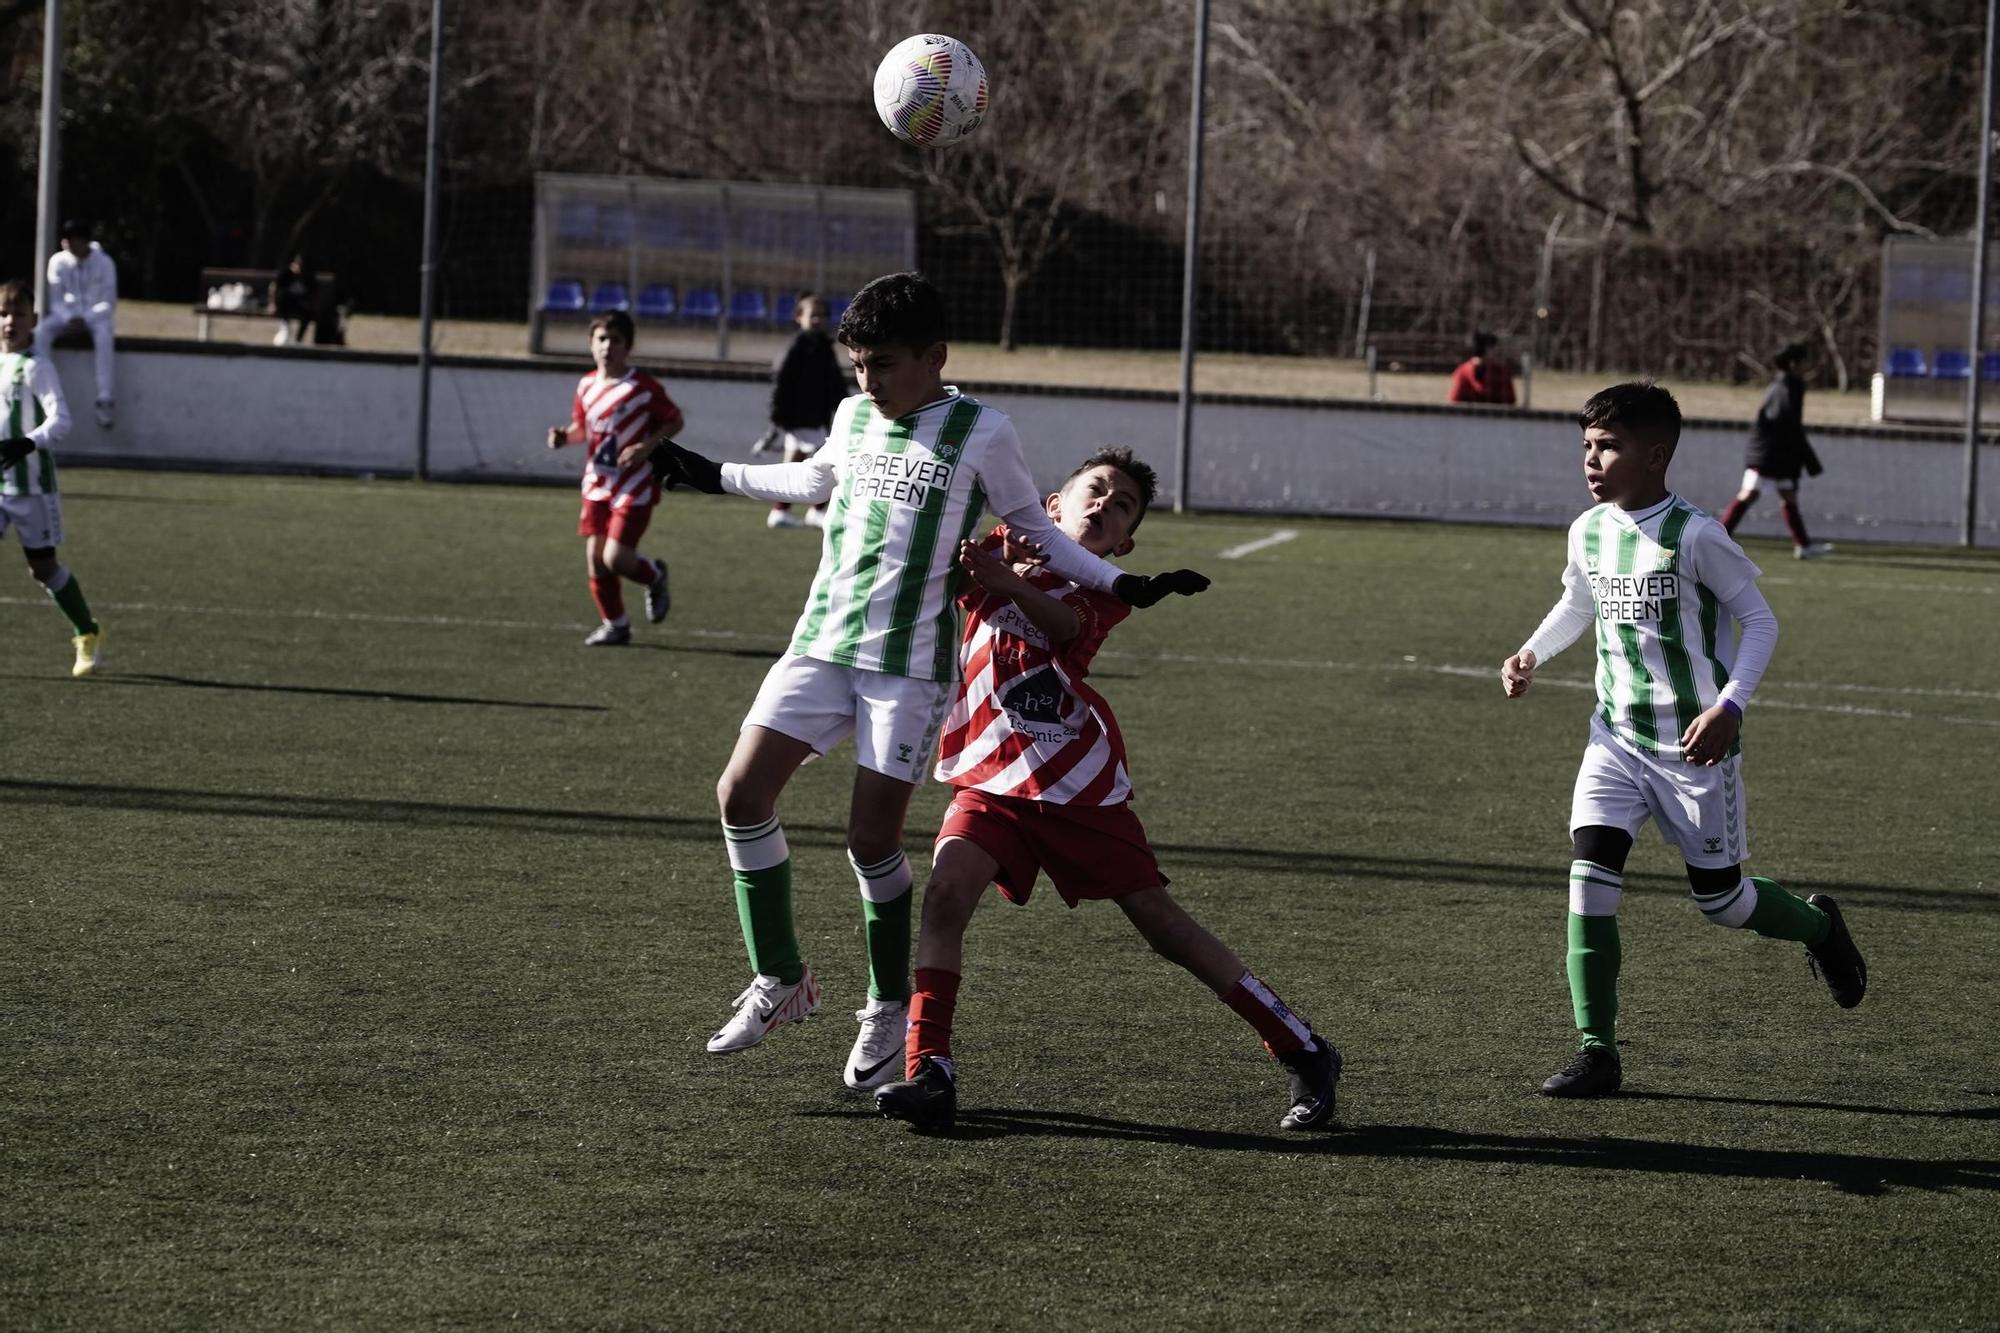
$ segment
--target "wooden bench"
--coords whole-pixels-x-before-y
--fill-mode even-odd
[[[253,318],[275,322],[278,317],[269,307],[271,288],[277,271],[270,269],[209,267],[201,270],[200,286],[205,295],[204,301],[192,308],[197,320],[197,336],[200,341],[210,341],[212,318]],[[205,298],[223,287],[240,283],[250,288],[242,306],[228,308],[208,305]],[[336,275],[328,271],[320,271],[313,274],[318,301],[323,301],[333,294]]]
[[[1449,373],[1470,356],[1470,339],[1465,335],[1385,334],[1371,336],[1366,348],[1366,358],[1370,373]]]

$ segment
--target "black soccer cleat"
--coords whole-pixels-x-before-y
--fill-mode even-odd
[[[1328,1128],[1332,1124],[1336,1107],[1336,1086],[1343,1068],[1343,1061],[1339,1051],[1315,1033],[1313,1037],[1314,1049],[1277,1057],[1287,1070],[1291,1105],[1278,1124],[1282,1130],[1300,1131]]]
[[[1581,1048],[1564,1067],[1551,1076],[1541,1085],[1540,1092],[1544,1096],[1564,1098],[1582,1098],[1612,1096],[1622,1087],[1622,1063],[1615,1049],[1603,1046]]]
[[[1839,1007],[1852,1009],[1863,1001],[1867,984],[1866,963],[1849,933],[1836,900],[1829,895],[1812,894],[1807,902],[1820,909],[1829,919],[1831,929],[1820,944],[1808,946],[1809,968],[1825,983]]]
[[[956,1095],[954,1077],[933,1058],[921,1056],[914,1079],[885,1084],[875,1090],[874,1099],[878,1110],[887,1118],[905,1121],[920,1129],[947,1129],[955,1123]]]

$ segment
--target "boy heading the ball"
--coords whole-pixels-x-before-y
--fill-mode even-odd
[[[1085,681],[1089,666],[1108,635],[1129,613],[1124,603],[1017,556],[1010,524],[959,549],[959,561],[972,580],[959,599],[968,616],[959,649],[962,676],[943,734],[936,776],[958,788],[939,831],[924,901],[903,1081],[878,1088],[875,1101],[885,1115],[928,1128],[951,1125],[956,1113],[956,1072],[950,1042],[961,978],[964,934],[989,883],[1010,903],[1025,905],[1041,872],[1071,908],[1084,899],[1112,899],[1156,952],[1192,973],[1253,1028],[1291,1076],[1291,1101],[1280,1125],[1288,1130],[1322,1128],[1331,1121],[1341,1056],[1170,896],[1140,821],[1129,806],[1131,788],[1122,738],[1106,701]],[[1155,489],[1155,473],[1125,448],[1109,448],[1088,457],[1046,502],[1047,517],[1086,550],[1112,558],[1128,554]]]
[[[1586,485],[1597,504],[1571,524],[1561,597],[1529,639],[1500,669],[1507,698],[1524,695],[1540,665],[1595,625],[1597,705],[1573,796],[1567,971],[1581,1049],[1540,1088],[1554,1097],[1609,1096],[1623,1083],[1615,1033],[1620,946],[1616,920],[1627,854],[1649,816],[1685,860],[1694,902],[1710,923],[1805,944],[1812,965],[1843,1009],[1862,1002],[1867,969],[1831,896],[1801,900],[1770,879],[1744,875],[1748,831],[1738,741],[1741,720],[1777,642],[1777,619],[1755,585],[1760,572],[1718,522],[1667,490],[1666,478],[1681,428],[1679,407],[1667,390],[1647,381],[1615,385],[1589,398],[1580,413]]]
[[[849,859],[862,900],[870,986],[844,1079],[851,1088],[873,1088],[896,1077],[906,1026],[912,872],[900,844],[908,802],[931,761],[955,672],[957,549],[989,506],[1067,578],[1141,606],[1207,586],[1192,570],[1148,578],[1124,573],[1055,530],[1043,512],[1012,424],[1003,414],[944,384],[946,309],[937,288],[917,273],[876,278],[855,295],[837,330],[863,391],[838,408],[826,444],[811,459],[779,465],[719,464],[664,440],[653,457],[664,484],[801,504],[828,502],[820,564],[789,649],[771,669],[747,715],[717,792],[743,933],[755,975],[707,1049],[721,1054],[753,1047],[776,1027],[808,1017],[818,1007],[818,982],[800,954],[793,921],[790,853],[776,810],[777,799],[800,765],[852,735],[858,760],[847,837]]]

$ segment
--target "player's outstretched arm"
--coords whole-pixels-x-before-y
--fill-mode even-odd
[[[1113,585],[1113,593],[1133,607],[1142,609],[1151,607],[1170,595],[1191,596],[1207,589],[1211,581],[1205,576],[1188,568],[1150,576],[1127,573],[1116,579]]]
[[[661,439],[652,453],[650,461],[654,475],[665,488],[670,490],[683,486],[711,494],[724,494],[720,464],[681,446],[671,439]]]

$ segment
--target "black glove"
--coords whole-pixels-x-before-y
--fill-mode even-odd
[[[10,465],[29,457],[38,447],[35,441],[24,436],[0,440],[0,466]]]
[[[670,439],[660,442],[650,457],[653,473],[663,486],[670,490],[678,486],[685,486],[711,494],[722,494],[721,468],[718,463],[684,448]]]
[[[1816,477],[1822,474],[1823,466],[1815,451],[1809,443],[1803,444],[1802,458],[1803,468],[1808,476]]]
[[[1113,593],[1135,608],[1149,608],[1171,594],[1190,596],[1209,588],[1210,579],[1192,570],[1182,569],[1149,577],[1135,574],[1123,574],[1114,582]]]

